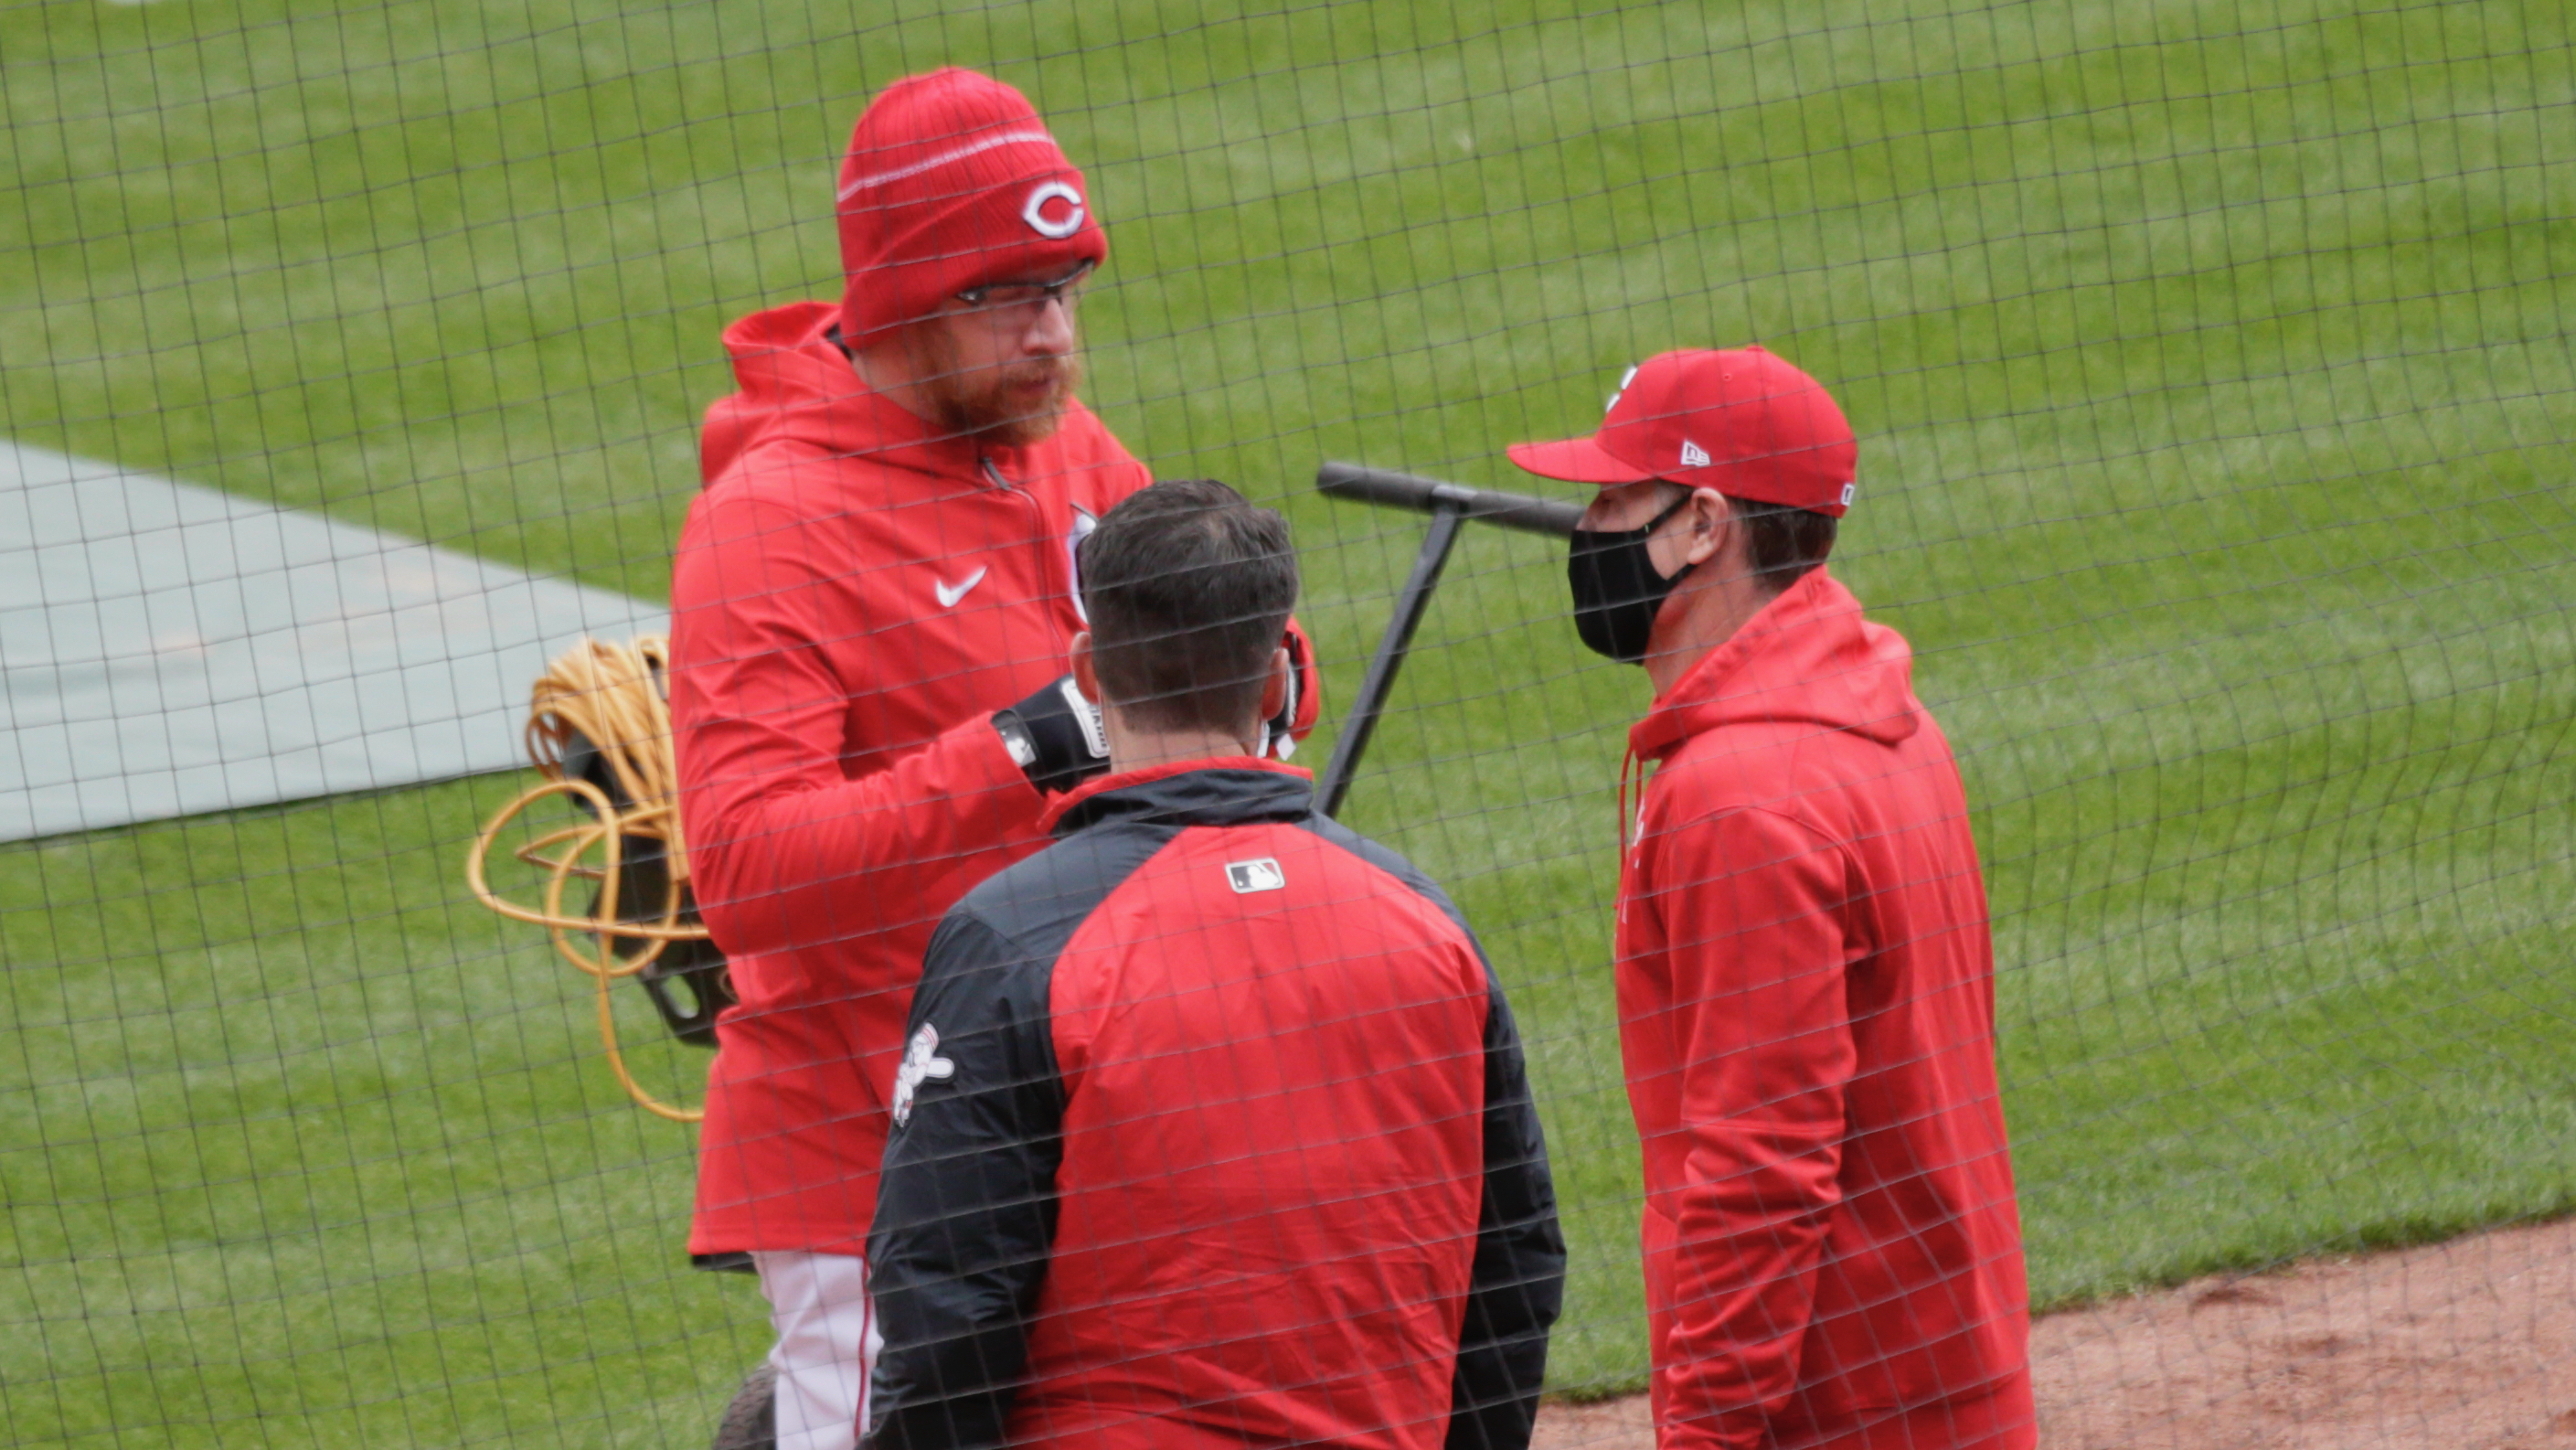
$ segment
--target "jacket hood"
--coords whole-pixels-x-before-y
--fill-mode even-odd
[[[975,480],[979,461],[990,455],[1015,474],[1025,450],[980,444],[974,438],[936,433],[931,425],[864,383],[830,332],[841,316],[836,304],[810,300],[752,314],[731,324],[722,335],[740,390],[710,407],[702,440],[702,476],[711,482],[753,447],[782,441],[802,444],[835,456],[863,456],[874,462],[953,480]],[[1081,403],[1068,400],[1064,428],[1075,427],[1084,412]]]
[[[1789,587],[1685,675],[1630,732],[1630,749],[1640,757],[1662,760],[1689,737],[1725,726],[1790,724],[1852,731],[1882,744],[1896,744],[1918,731],[1922,706],[1911,690],[1911,649],[1897,631],[1865,620],[1859,600],[1820,566]]]

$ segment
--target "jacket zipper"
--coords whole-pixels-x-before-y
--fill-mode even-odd
[[[1007,496],[1019,501],[1039,527],[1039,546],[1051,555],[1064,553],[1063,549],[1047,538],[1047,512],[1031,492],[1017,487],[1002,473],[990,455],[979,454],[978,463],[985,476]],[[1062,577],[1065,597],[1073,597],[1070,559],[1058,564],[1051,556],[1041,573],[1050,578]]]

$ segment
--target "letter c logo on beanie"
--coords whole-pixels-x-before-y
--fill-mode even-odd
[[[1085,219],[1085,206],[1080,191],[1061,181],[1047,181],[1031,190],[1022,210],[1022,218],[1033,230],[1050,239],[1062,239],[1072,235],[1081,228]],[[1053,219],[1047,215],[1047,204],[1058,199],[1067,203],[1061,216]]]

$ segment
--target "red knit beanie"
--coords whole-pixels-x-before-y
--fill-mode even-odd
[[[1107,245],[1079,171],[1067,159],[1024,96],[1011,86],[970,70],[952,67],[900,80],[881,93],[858,119],[839,177],[838,224],[846,286],[842,309],[843,338],[852,343],[937,311],[955,293],[996,279],[1051,279],[1106,257]]]

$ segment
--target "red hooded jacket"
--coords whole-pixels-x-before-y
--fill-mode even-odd
[[[741,389],[709,409],[702,447],[706,491],[693,503],[674,564],[672,713],[694,890],[742,1001],[718,1021],[720,1048],[711,1067],[691,1251],[800,1250],[860,1254],[871,1221],[892,1081],[921,954],[942,914],[982,878],[1039,848],[1043,802],[988,720],[1063,673],[1069,640],[1081,627],[1072,548],[1096,517],[1151,479],[1091,413],[1074,402],[1055,435],[1020,449],[946,436],[863,385],[828,334],[839,309],[814,301],[753,315],[724,333]]]
[[[1645,791],[1619,901],[1617,981],[1629,1092],[1644,1147],[1646,1267],[1659,1443],[1666,1450],[1772,1447],[2025,1447],[2033,1444],[2023,1254],[1995,1068],[1991,946],[1984,893],[1960,778],[1946,740],[1910,687],[1910,649],[1895,631],[1863,621],[1858,600],[1820,568],[1794,584],[1679,682],[1630,733],[1633,752],[1660,764]]]

